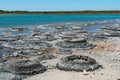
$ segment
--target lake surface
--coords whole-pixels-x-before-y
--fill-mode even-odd
[[[120,14],[0,14],[0,27],[18,27],[16,26],[20,27],[24,26],[28,27],[33,26],[44,24],[58,23],[67,22],[78,22],[83,21],[81,22],[90,21],[94,21],[107,20],[120,19]]]

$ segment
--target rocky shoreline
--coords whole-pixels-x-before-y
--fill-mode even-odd
[[[28,28],[7,28],[8,32],[5,31],[4,34],[0,35],[0,80],[62,80],[60,79],[67,80],[80,80],[78,79],[87,80],[118,80],[120,79],[119,74],[120,76],[120,42],[119,44],[120,38],[120,20],[109,20],[108,21],[104,21],[82,22],[70,23],[58,24],[54,24],[42,25],[35,27],[32,29],[32,33],[28,34],[20,34],[26,32],[30,29]],[[88,30],[93,27],[91,26],[95,26],[93,29],[94,31],[92,31]],[[97,30],[95,27],[98,27]],[[14,33],[18,33],[19,34],[14,34]]]

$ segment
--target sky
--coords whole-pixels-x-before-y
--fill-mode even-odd
[[[22,10],[31,11],[74,11],[89,10],[120,10],[120,0],[0,0],[0,10],[7,10],[11,11],[20,10],[24,11]]]

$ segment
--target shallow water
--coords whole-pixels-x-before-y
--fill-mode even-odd
[[[81,22],[90,21],[94,21],[107,20],[120,19],[120,14],[0,14],[0,27],[15,27],[17,26],[22,27],[24,26],[29,27],[38,25],[43,24],[59,23],[66,22],[78,22],[83,21]]]
[[[61,23],[59,24],[66,23],[70,23],[85,22],[100,21],[104,21],[108,20],[110,22],[105,23],[105,24],[109,24],[110,25],[114,24],[114,21],[111,22],[110,20],[120,19],[120,14],[0,14],[0,28],[5,28],[18,27],[25,27],[29,28],[29,31],[25,32],[13,32],[13,34],[30,34],[32,32],[32,28],[40,25],[48,24],[52,24]],[[83,28],[89,32],[97,32],[100,30],[98,29],[104,26],[104,24],[104,23],[100,24],[96,23],[98,24],[92,25],[90,25]],[[0,35],[4,33],[5,32],[9,32],[9,30],[2,30],[0,29]]]

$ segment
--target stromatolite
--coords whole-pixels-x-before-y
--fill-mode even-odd
[[[57,68],[61,70],[70,71],[81,71],[85,70],[88,71],[92,71],[100,67],[100,66],[96,61],[96,60],[87,56],[77,55],[73,55],[69,56],[62,58],[60,62],[57,63]]]

